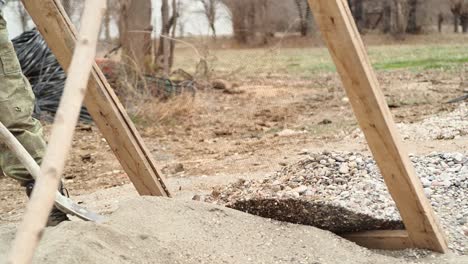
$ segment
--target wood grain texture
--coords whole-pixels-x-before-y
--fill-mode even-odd
[[[360,126],[366,137],[367,141],[386,183],[390,193],[398,208],[410,238],[414,247],[429,249],[440,252],[444,252],[448,250],[445,236],[439,225],[432,208],[423,191],[422,185],[415,171],[399,135],[384,96],[380,88],[363,43],[351,14],[346,0],[309,0],[314,16],[336,66]]]
[[[157,196],[171,196],[163,177],[156,167],[150,152],[144,144],[142,139],[106,79],[97,65],[94,64],[85,99],[85,104],[95,123],[105,138],[140,195]],[[21,0],[50,48],[63,68],[67,71],[70,64],[77,37],[76,31],[58,0]]]

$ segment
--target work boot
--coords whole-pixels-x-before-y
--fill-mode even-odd
[[[47,226],[50,227],[56,226],[65,221],[70,221],[66,213],[65,213],[60,210],[55,206],[54,206],[50,214],[47,222]],[[35,182],[31,181],[25,185],[26,189],[26,193],[28,197],[30,197],[32,193],[34,186]],[[62,184],[61,184],[59,188],[59,192],[63,195],[65,196],[65,189]],[[68,193],[66,196],[68,197]]]

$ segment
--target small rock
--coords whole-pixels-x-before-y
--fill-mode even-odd
[[[428,179],[424,178],[421,178],[421,182],[424,188],[430,187],[432,183]]]
[[[340,195],[341,197],[346,198],[350,196],[350,192],[348,191],[343,191]]]
[[[302,155],[308,155],[309,154],[309,150],[305,149],[303,149],[297,154]]]
[[[192,198],[192,200],[197,201],[204,201],[205,199],[203,196],[199,195],[194,195]]]
[[[467,236],[468,236],[468,227],[464,227],[463,230],[464,235]]]
[[[335,160],[339,162],[343,162],[346,160],[344,158],[340,156],[336,156],[335,159]]]
[[[302,185],[298,187],[293,189],[293,191],[298,193],[301,194],[305,193],[308,189],[308,187],[304,185]]]
[[[285,129],[281,131],[276,134],[278,136],[284,137],[297,135],[306,133],[303,131],[297,131],[289,129]]]
[[[429,188],[424,188],[424,192],[427,198],[430,198],[432,194],[432,190]]]
[[[447,179],[443,181],[443,186],[447,188],[451,186],[452,184],[451,180]]]
[[[455,153],[453,156],[454,161],[458,163],[461,163],[463,161],[464,157],[464,155],[460,153]]]
[[[339,169],[339,171],[341,174],[345,174],[349,173],[349,169],[348,165],[344,164],[342,164]]]
[[[274,180],[276,181],[273,181],[272,185],[280,185],[281,183],[282,182],[278,180]]]
[[[332,122],[332,121],[328,119],[325,119],[323,120],[317,124],[321,125],[325,125],[333,123]]]

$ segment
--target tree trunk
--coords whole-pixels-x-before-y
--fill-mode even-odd
[[[417,0],[410,0],[409,3],[409,13],[407,30],[406,31],[413,34],[422,32],[421,31],[421,26],[419,23],[417,13],[419,10],[419,1]]]
[[[165,75],[169,75],[170,53],[170,42],[168,38],[166,38],[170,36],[169,13],[169,5],[168,0],[162,0],[161,11],[162,24],[161,27],[161,35],[159,43],[157,55],[156,54],[158,65],[158,69],[162,69]]]
[[[214,40],[218,39],[217,38],[217,34],[216,29],[214,22],[212,23],[210,23],[210,27],[212,31]]]
[[[386,3],[384,7],[383,14],[383,18],[384,22],[383,31],[385,33],[390,33],[392,30],[392,11],[391,4],[387,3]]]
[[[296,7],[299,15],[300,31],[301,36],[304,37],[308,35],[309,31],[309,23],[311,18],[312,12],[311,14],[310,6],[307,1],[308,0],[295,0]],[[348,0],[349,3],[350,0]]]
[[[176,44],[174,40],[176,36],[176,33],[178,21],[178,13],[177,2],[176,0],[172,0],[172,15],[170,24],[171,30],[171,36],[170,45],[169,64],[169,72],[172,67],[174,63],[174,58],[175,44]]]
[[[403,8],[404,9],[402,1],[396,0],[395,1],[396,4],[395,9],[395,34],[400,36],[404,34],[406,32],[405,19],[404,12]]]
[[[254,19],[255,26],[252,31],[253,31],[253,38],[255,38],[257,33],[260,35],[260,40],[263,45],[267,45],[269,42],[270,31],[270,27],[268,17],[267,10],[269,2],[268,0],[257,0],[254,7],[255,21]]]
[[[107,9],[106,8],[106,12],[103,20],[104,24],[104,30],[105,40],[108,42],[112,41],[111,40],[110,28],[111,22],[111,10]],[[111,0],[107,0],[107,5],[108,7],[111,6]]]
[[[353,11],[354,11],[353,14],[357,24],[359,32],[363,32],[365,21],[364,11],[364,7],[363,0],[355,0]]]
[[[462,32],[464,33],[468,33],[468,14],[463,14],[460,18],[461,23],[462,27]]]
[[[249,30],[247,26],[248,22],[247,21],[248,13],[251,7],[251,0],[223,0],[223,3],[227,6],[230,11],[234,37],[234,39],[237,43],[244,44],[248,43],[248,30]]]
[[[251,41],[255,38],[257,26],[257,15],[259,15],[256,10],[256,6],[254,1],[249,2],[249,6],[246,19],[244,26],[247,36],[247,42]]]
[[[459,26],[460,16],[456,13],[454,13],[454,33],[458,33],[459,31]]]
[[[245,14],[246,13],[242,14],[241,10],[234,10],[232,16],[232,20],[234,35],[234,39],[239,43],[246,44],[248,39],[247,34],[247,29],[245,26]]]
[[[440,33],[442,32],[442,28],[444,20],[444,17],[442,13],[439,13],[438,16],[438,32]]]
[[[151,38],[152,30],[151,21],[152,17],[151,10],[151,0],[121,0],[121,6],[119,23],[120,41],[123,51],[123,59],[126,64],[130,66],[136,66],[138,71],[144,72],[151,72],[151,66],[148,60],[147,54],[150,54],[151,46]]]
[[[206,10],[208,16],[209,24],[211,25],[209,25],[211,29],[213,34],[213,37],[216,41],[217,35],[216,29],[215,25],[217,13],[217,8],[216,10],[218,0],[210,0],[209,3],[208,10]]]

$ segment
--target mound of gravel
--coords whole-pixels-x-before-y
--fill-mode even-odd
[[[406,123],[398,124],[397,126],[402,135],[405,140],[411,140],[415,141],[422,140],[449,140],[468,135],[468,109],[467,105],[463,103],[454,111],[450,113],[441,115],[432,116],[420,122],[412,124],[404,124]]]
[[[243,181],[216,189],[205,201],[219,204],[260,216],[288,222],[311,225],[338,233],[379,229],[399,229],[403,228],[399,214],[373,158],[359,153],[347,152],[324,152],[311,155],[306,159],[284,168],[272,177],[261,181]],[[468,157],[461,153],[433,153],[427,156],[410,156],[420,177],[426,194],[430,199],[444,227],[450,233],[450,247],[461,254],[467,254],[468,218]]]

